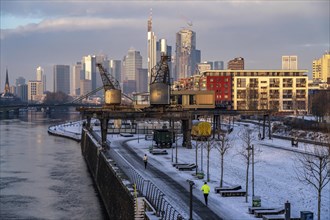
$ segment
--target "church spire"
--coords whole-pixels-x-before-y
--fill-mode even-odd
[[[6,67],[6,79],[4,92],[5,94],[10,92],[9,82],[8,75],[8,70]]]

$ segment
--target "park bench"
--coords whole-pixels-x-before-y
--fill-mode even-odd
[[[120,133],[120,136],[125,137],[132,137],[135,135],[128,133]]]
[[[240,190],[228,190],[226,191],[220,191],[220,195],[223,197],[233,197],[244,196],[246,195],[246,191]]]
[[[241,186],[239,185],[235,185],[237,186],[233,186],[229,187],[230,186],[226,187],[216,187],[214,188],[215,192],[216,193],[220,193],[221,191],[236,190],[240,190],[241,188]]]
[[[150,149],[150,153],[154,155],[166,155],[169,153],[164,149],[152,149],[151,151]]]
[[[187,163],[172,163],[172,166],[175,167],[185,165],[190,165]]]
[[[285,218],[284,214],[280,214],[282,215],[263,215],[263,220],[285,220]],[[298,217],[290,217],[290,220],[299,220],[302,218]]]
[[[255,211],[260,210],[274,210],[277,208],[263,207],[255,207],[249,206],[248,209],[250,214],[254,214]]]
[[[260,218],[262,218],[264,214],[265,215],[274,215],[283,214],[285,213],[285,209],[283,208],[278,208],[280,209],[266,210],[256,210],[254,211],[255,217]]]
[[[194,164],[190,164],[186,165],[176,166],[177,169],[181,171],[190,171],[196,168],[196,165]]]

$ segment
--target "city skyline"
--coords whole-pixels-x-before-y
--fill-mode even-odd
[[[89,1],[70,1],[66,2],[56,1],[43,2],[33,1],[1,1],[1,59],[0,90],[4,89],[5,72],[8,67],[10,85],[14,85],[15,79],[21,76],[28,80],[35,80],[35,71],[38,66],[42,67],[47,78],[47,90],[51,91],[52,75],[52,69],[55,64],[73,65],[84,56],[104,54],[111,59],[121,60],[129,48],[133,47],[140,52],[144,59],[143,68],[147,67],[146,61],[147,55],[146,23],[148,19],[151,7],[153,11],[153,30],[159,39],[165,38],[175,54],[175,34],[184,27],[190,28],[197,33],[196,43],[202,54],[201,61],[222,60],[226,63],[236,57],[244,57],[246,69],[281,69],[281,56],[286,55],[297,55],[299,60],[298,69],[308,69],[310,77],[313,59],[320,58],[329,47],[329,1],[299,1],[291,0],[287,1],[162,1],[158,2],[150,1],[136,1],[132,2],[104,1],[93,2]]]

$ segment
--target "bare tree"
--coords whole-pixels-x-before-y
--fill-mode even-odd
[[[214,144],[215,148],[219,151],[220,155],[220,187],[224,186],[223,185],[224,164],[224,156],[232,146],[232,144],[230,140],[228,138],[225,133],[222,133],[218,132],[218,138],[214,140]]]
[[[238,154],[242,157],[243,157],[245,161],[247,166],[246,169],[246,202],[248,202],[248,190],[249,176],[249,172],[250,162],[252,154],[251,149],[252,151],[252,145],[255,140],[255,137],[253,133],[253,129],[250,129],[246,127],[238,134],[243,143],[243,145],[239,151]]]
[[[317,190],[318,196],[318,206],[317,210],[318,220],[322,219],[321,218],[321,199],[322,189],[329,183],[330,179],[330,143],[328,139],[327,143],[327,147],[314,146],[314,151],[311,153],[303,153],[297,154],[298,165],[295,170],[297,179],[307,184],[313,186]]]

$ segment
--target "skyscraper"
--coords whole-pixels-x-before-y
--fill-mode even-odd
[[[213,70],[223,70],[224,68],[224,62],[222,61],[214,61],[214,65]]]
[[[122,76],[121,78],[122,70],[122,62],[119,60],[110,60],[109,63],[109,71],[112,76],[121,84],[122,84]]]
[[[43,84],[43,92],[47,91],[46,90],[46,75],[44,74],[44,70],[43,68],[39,66],[38,68],[37,66],[36,73],[36,79],[37,81],[41,81]]]
[[[235,59],[229,61],[227,64],[227,69],[230,70],[244,70],[244,58],[240,57],[236,58],[233,58]]]
[[[162,55],[166,55],[170,57],[171,59],[172,55],[172,47],[168,45],[167,44],[167,40],[165,39],[159,39],[159,42],[158,40],[156,45],[157,57],[157,63],[160,62],[161,58]],[[174,75],[172,71],[172,61],[168,62],[168,66],[170,71],[170,77],[173,78],[174,78]],[[150,83],[150,82],[151,81],[147,82]]]
[[[91,86],[92,90],[96,89],[96,57],[91,55],[87,55],[89,56],[84,56],[82,59],[82,75],[83,75],[82,79],[90,80],[91,84]]]
[[[65,94],[69,94],[70,92],[70,66],[68,65],[54,65],[53,71],[53,75],[54,83],[53,81],[54,92],[58,92],[61,91],[65,93]]]
[[[124,74],[123,87],[124,92],[130,94],[128,93],[136,92],[136,78],[138,73],[138,69],[142,68],[142,57],[139,52],[132,48],[130,48],[127,55],[124,57],[123,64],[123,70]]]
[[[16,87],[18,87],[20,85],[26,84],[26,79],[22,77],[20,77],[16,79]]]
[[[154,32],[152,30],[152,12],[150,12],[150,16],[148,20],[148,34],[147,32],[148,42],[147,46],[148,48],[148,56],[147,60],[148,64],[148,74],[147,72],[148,78],[148,82],[150,82],[151,73],[151,69],[157,64],[156,49],[156,36]],[[148,87],[148,92],[149,90],[149,85]]]
[[[297,70],[298,68],[298,60],[297,56],[293,56],[291,55],[289,56],[282,56],[282,69],[285,70]]]
[[[194,31],[187,29],[181,29],[176,35],[176,50],[175,75],[176,73],[175,79],[186,78],[193,75],[195,72],[195,68],[197,63],[200,63],[201,57],[201,51],[196,49],[196,34]]]
[[[80,95],[80,86],[81,74],[82,66],[81,62],[77,62],[72,68],[71,85],[71,94],[76,96],[79,95]]]

